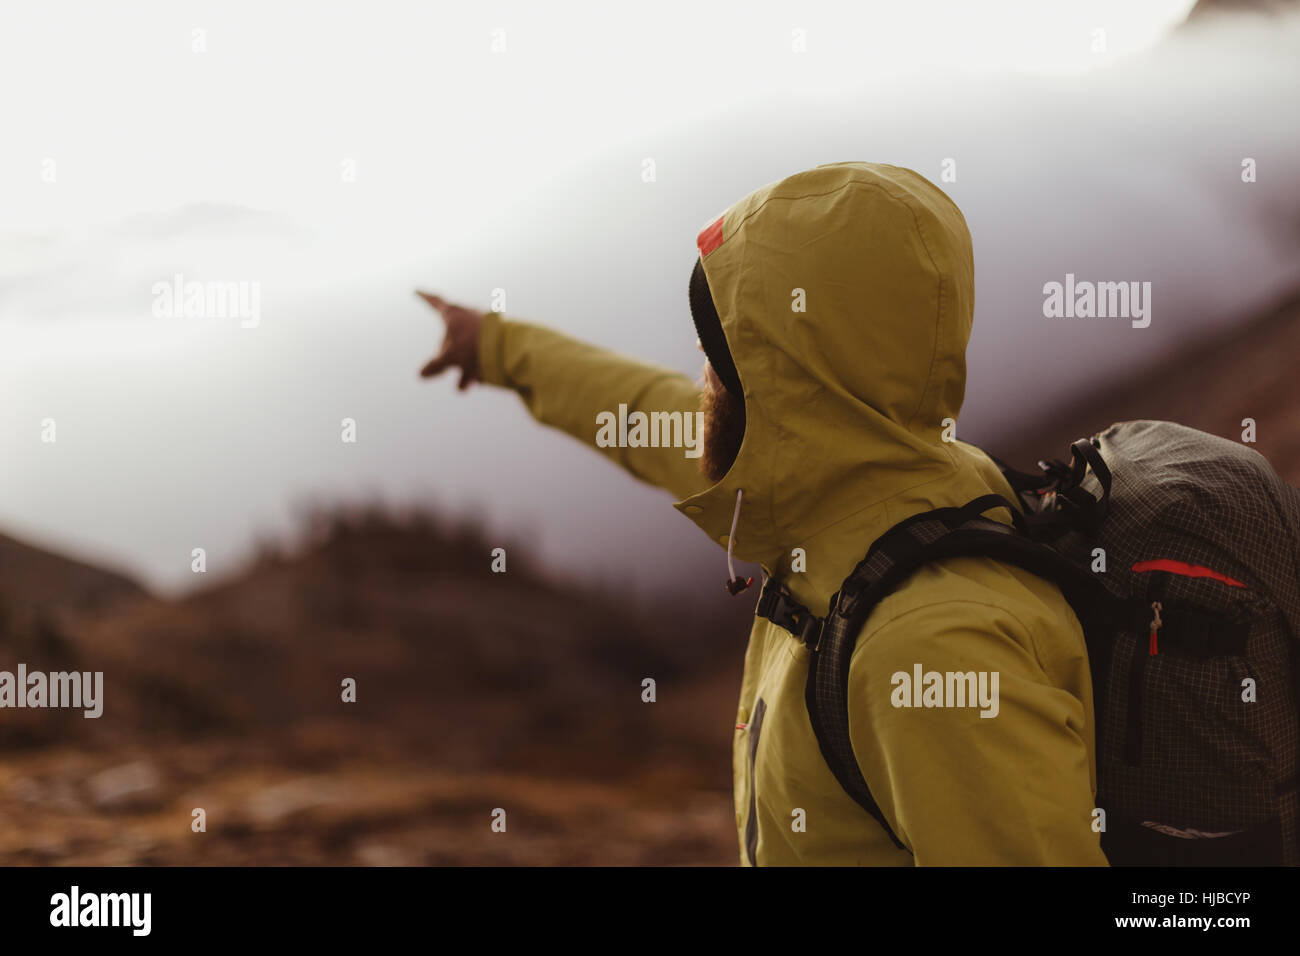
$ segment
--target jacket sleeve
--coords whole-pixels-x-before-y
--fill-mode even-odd
[[[688,457],[686,447],[600,447],[597,441],[599,415],[605,412],[617,417],[622,403],[629,413],[680,413],[683,437],[695,442],[693,451],[701,447],[700,389],[686,375],[630,359],[579,341],[539,325],[508,319],[494,311],[485,315],[479,341],[480,375],[484,382],[515,390],[536,420],[570,434],[643,481],[672,492],[679,500],[704,490],[710,485],[699,470],[699,456]]]
[[[899,839],[913,852],[915,865],[1108,865],[1091,822],[1095,798],[1090,729],[1085,702],[1047,677],[1040,665],[1028,630],[1008,610],[973,601],[953,600],[923,606],[902,613],[859,641],[850,669],[850,737],[865,779]],[[900,706],[909,688],[894,675],[914,676],[917,663],[923,672],[981,672],[998,677],[995,707]]]

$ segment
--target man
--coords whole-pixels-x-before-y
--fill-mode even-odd
[[[675,507],[742,560],[758,563],[816,615],[826,615],[831,597],[878,535],[913,514],[995,493],[1016,500],[994,463],[951,433],[965,393],[965,354],[973,312],[973,262],[969,233],[959,209],[940,189],[909,169],[850,161],[820,166],[751,192],[702,231],[690,300],[701,346],[708,357],[702,388],[682,375],[623,358],[536,326],[426,298],[446,319],[447,341],[422,375],[459,367],[461,389],[478,380],[516,390],[536,418],[595,446],[597,416],[626,402],[631,412],[705,412],[704,453],[697,463],[675,447],[598,448],[633,474],[676,495]],[[809,654],[799,637],[756,617],[748,645],[734,741],[734,794],[742,864],[1106,864],[1092,820],[1096,768],[1090,679],[1082,629],[1056,586],[988,558],[937,561],[916,573],[877,607],[862,630],[849,671],[851,740],[860,768],[901,847],[840,787],[819,750],[804,701]],[[895,675],[911,676],[917,664],[924,671],[996,674],[996,706],[904,706]],[[1005,508],[988,516],[1010,522]]]

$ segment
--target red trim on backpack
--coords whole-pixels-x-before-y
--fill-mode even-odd
[[[707,226],[698,234],[697,243],[701,256],[706,256],[720,245],[723,240],[723,216],[720,216],[717,220]]]
[[[1131,570],[1135,572],[1160,571],[1165,571],[1185,577],[1206,577],[1214,579],[1234,587],[1247,587],[1243,583],[1214,570],[1198,565],[1193,565],[1170,559],[1156,559],[1134,563]]]

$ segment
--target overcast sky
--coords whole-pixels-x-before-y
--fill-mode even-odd
[[[662,2],[651,5],[610,3],[266,2],[10,2],[0,7],[0,120],[6,133],[0,192],[6,231],[78,229],[199,200],[228,202],[281,212],[320,227],[383,223],[397,248],[483,209],[505,209],[514,194],[626,141],[643,141],[660,129],[760,99],[769,91],[842,91],[868,79],[910,74],[1084,70],[1144,48],[1185,15],[1191,0],[1080,2],[934,2],[884,3]],[[58,188],[39,189],[40,163],[50,157],[59,163]],[[357,189],[342,190],[337,167],[345,157],[357,160]],[[807,53],[791,53],[793,31],[805,33]],[[1092,51],[1095,29],[1105,30],[1106,54]],[[197,30],[205,52],[194,52]]]

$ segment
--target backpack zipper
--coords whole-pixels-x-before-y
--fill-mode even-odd
[[[1173,559],[1162,558],[1135,562],[1130,569],[1136,573],[1163,572],[1183,577],[1194,578],[1207,578],[1221,582],[1229,586],[1246,589],[1247,585],[1222,573],[1201,565],[1195,565]],[[1153,613],[1149,634],[1149,656],[1158,656],[1158,632],[1163,623],[1160,616],[1162,605],[1159,601],[1151,601],[1151,606]]]
[[[1148,653],[1142,655],[1140,645],[1134,646],[1129,674],[1128,703],[1124,749],[1124,762],[1130,766],[1140,766],[1144,732],[1144,704],[1147,661],[1158,654],[1158,632],[1163,624],[1160,615],[1163,605],[1161,600],[1165,595],[1168,578],[1157,576],[1149,582],[1146,597],[1150,599],[1152,618],[1150,624]],[[1161,568],[1152,570],[1167,570]]]

